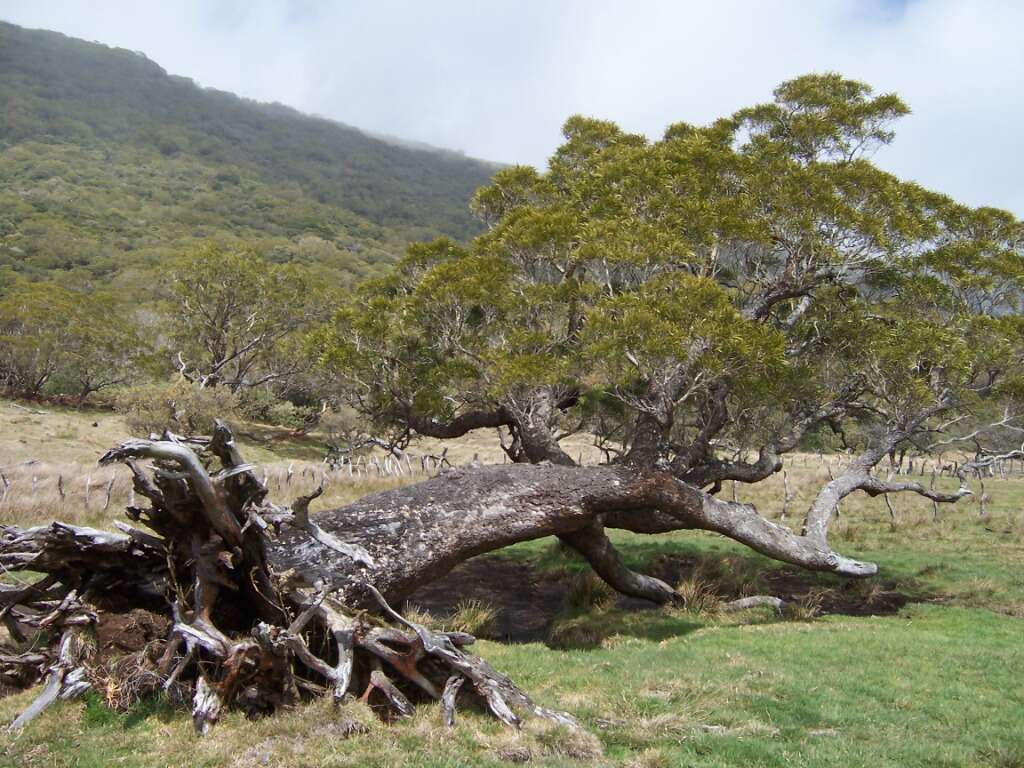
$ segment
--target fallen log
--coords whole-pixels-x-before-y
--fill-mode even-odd
[[[241,455],[227,426],[218,423],[211,438],[182,438],[166,432],[160,440],[130,440],[102,456],[101,464],[124,463],[131,472],[134,493],[149,505],[128,507],[129,524],[116,533],[56,524],[28,529],[0,526],[0,567],[45,574],[31,589],[0,592],[0,615],[15,640],[37,641],[32,622],[71,620],[59,602],[72,592],[98,616],[145,607],[170,617],[170,633],[153,657],[138,662],[180,700],[191,701],[197,730],[208,731],[225,708],[238,707],[252,714],[273,712],[317,691],[359,696],[390,717],[405,716],[418,699],[441,700],[444,720],[453,722],[455,701],[475,701],[512,726],[525,714],[572,725],[571,717],[538,706],[513,683],[464,650],[473,640],[465,635],[439,635],[404,620],[389,607],[467,559],[521,541],[555,535],[586,558],[597,574],[619,592],[659,603],[680,602],[679,593],[661,580],[629,570],[604,531],[610,527],[648,534],[683,529],[714,530],[771,557],[809,569],[856,577],[875,574],[877,567],[833,552],[818,527],[805,536],[762,516],[750,505],[720,499],[673,475],[671,468],[630,463],[583,467],[550,462],[455,468],[422,482],[368,496],[342,508],[310,513],[318,491],[283,507],[269,502],[267,489]],[[10,680],[35,681],[57,662],[57,645],[49,643],[44,664],[27,656],[20,672],[11,669],[24,648],[0,648]]]
[[[196,731],[207,734],[225,709],[238,708],[252,715],[272,713],[318,691],[329,691],[336,701],[356,695],[388,717],[407,717],[420,699],[441,701],[444,721],[452,724],[459,688],[505,723],[517,728],[524,716],[542,717],[571,728],[580,727],[571,716],[539,706],[509,679],[466,650],[475,638],[464,633],[437,632],[407,620],[391,607],[384,593],[395,594],[431,568],[407,568],[395,579],[383,577],[397,556],[386,555],[387,541],[373,543],[372,531],[349,541],[345,531],[328,532],[310,519],[308,508],[316,493],[283,508],[268,502],[266,488],[240,456],[229,429],[220,423],[209,440],[185,439],[166,432],[161,440],[130,440],[104,455],[100,464],[125,463],[132,473],[134,490],[150,504],[127,509],[128,518],[149,531],[124,525],[119,533],[58,524],[27,529],[0,526],[0,567],[45,574],[40,581],[0,591],[0,612],[31,650],[0,647],[0,672],[6,681],[25,685],[47,678],[41,694],[9,727],[19,730],[57,700],[79,695],[90,686],[91,635],[105,614],[124,613],[142,606],[168,615],[171,627],[157,654],[139,652],[138,665],[190,707]],[[344,569],[322,578],[327,564]],[[314,567],[301,563],[309,555]]]

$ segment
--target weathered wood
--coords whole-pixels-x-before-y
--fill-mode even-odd
[[[462,649],[475,640],[465,633],[434,633],[405,621],[388,607],[384,613],[400,626],[387,626],[344,599],[349,595],[384,600],[367,579],[388,567],[358,542],[324,530],[309,516],[309,504],[321,491],[300,498],[289,508],[269,504],[265,486],[237,450],[229,429],[218,423],[211,439],[197,440],[166,434],[162,440],[132,440],[104,455],[103,462],[123,461],[133,474],[133,489],[150,502],[148,509],[129,507],[128,516],[154,533],[123,524],[119,533],[55,524],[25,530],[0,526],[0,567],[43,572],[46,576],[32,584],[0,589],[0,611],[15,625],[63,632],[60,646],[33,653],[0,653],[0,670],[7,679],[29,684],[47,669],[48,682],[39,698],[15,723],[20,728],[59,697],[77,695],[89,685],[72,641],[98,620],[88,600],[100,600],[107,612],[163,603],[172,620],[166,646],[151,668],[166,689],[190,700],[196,731],[207,734],[227,708],[240,707],[254,714],[272,711],[312,693],[329,692],[340,702],[356,680],[368,681],[362,698],[383,701],[388,712],[403,717],[413,714],[412,694],[440,700],[451,678],[469,679],[497,717],[514,726],[520,722],[509,706],[520,707],[525,713],[567,722],[566,716],[540,708],[506,678]],[[275,554],[281,551],[274,538],[323,553],[338,570],[331,580],[317,579],[309,567],[288,570]],[[220,471],[209,470],[196,451],[207,452],[220,462]],[[403,531],[386,525],[389,537],[401,536]],[[395,543],[383,538],[378,551]],[[148,472],[137,460],[152,461]],[[451,690],[447,707],[455,707]]]
[[[60,637],[56,658],[48,672],[47,681],[42,691],[34,700],[9,726],[9,730],[14,731],[20,730],[37,717],[57,700],[66,700],[78,697],[89,689],[84,663],[92,653],[92,644],[88,637],[88,630],[79,623],[66,629]]]
[[[453,675],[447,679],[441,698],[443,721],[446,727],[450,728],[454,727],[455,721],[455,710],[456,698],[464,683],[467,678],[457,675]]]
[[[207,734],[212,726],[219,720],[223,703],[215,690],[207,681],[206,676],[200,675],[197,680],[193,700],[192,714],[194,726],[199,733],[203,735]]]

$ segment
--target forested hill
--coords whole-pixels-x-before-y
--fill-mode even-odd
[[[101,280],[123,271],[156,265],[164,256],[206,236],[257,239],[274,258],[319,263],[350,275],[360,275],[393,258],[407,241],[444,234],[463,239],[476,231],[467,206],[473,191],[490,177],[496,166],[446,151],[418,149],[386,142],[334,121],[307,116],[285,106],[262,104],[198,86],[188,79],[170,75],[142,54],[0,22],[0,265],[28,275],[56,274]]]

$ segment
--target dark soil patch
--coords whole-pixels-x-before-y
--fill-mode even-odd
[[[141,609],[134,609],[126,613],[117,614],[104,611],[99,614],[100,619],[96,628],[97,650],[100,659],[111,658],[138,652],[154,641],[161,641],[166,639],[170,626],[170,621],[167,617]]]
[[[496,555],[485,555],[463,563],[441,579],[421,588],[409,598],[409,602],[439,617],[452,615],[462,600],[480,600],[497,610],[493,639],[514,642],[544,641],[548,638],[553,621],[566,604],[571,579],[563,574],[548,575],[520,561]],[[874,581],[867,584],[853,580],[839,581],[790,567],[780,567],[760,571],[758,593],[776,596],[787,602],[797,602],[813,598],[819,602],[821,614],[860,616],[895,614],[909,603],[936,599],[940,596],[911,594],[900,590],[895,582]],[[654,562],[648,572],[672,584],[690,577],[700,568],[702,561],[699,557],[665,556]],[[650,610],[659,607],[647,601],[620,596],[615,605],[621,610]],[[722,590],[722,599],[734,599],[742,595]]]
[[[767,592],[789,602],[805,599],[814,591],[821,597],[820,613],[855,616],[888,615],[895,614],[915,598],[898,590],[894,582],[873,582],[866,588],[856,581],[845,581],[836,586],[824,587],[816,581],[813,575],[793,569],[782,568],[766,572],[761,578],[767,587]]]
[[[444,577],[417,590],[407,601],[440,617],[451,615],[463,600],[479,600],[498,610],[492,638],[509,642],[529,642],[545,640],[548,635],[552,621],[563,605],[567,588],[566,579],[542,578],[531,568],[518,561],[498,556],[485,556],[472,559],[461,564]]]
[[[909,594],[901,590],[897,582],[873,580],[867,582],[854,579],[842,580],[789,566],[781,566],[758,571],[756,593],[776,596],[787,602],[799,602],[815,595],[820,598],[820,614],[860,616],[895,614],[910,602],[921,602],[935,599],[941,596]],[[700,557],[676,556],[662,556],[650,568],[652,574],[671,584],[675,584],[700,572],[703,561]],[[735,599],[745,595],[722,588],[719,595],[726,600]]]

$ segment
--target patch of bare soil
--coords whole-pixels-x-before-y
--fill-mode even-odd
[[[423,587],[412,595],[408,602],[441,617],[451,615],[462,600],[480,600],[497,611],[493,638],[509,642],[529,642],[546,640],[557,613],[565,606],[570,580],[562,576],[548,576],[519,561],[497,555],[484,555],[465,562],[441,579]],[[820,614],[860,616],[895,614],[909,602],[927,600],[933,596],[910,595],[899,590],[894,582],[872,582],[868,585],[855,581],[826,583],[815,574],[788,567],[782,567],[761,572],[757,593],[777,596],[787,602],[797,602],[814,598]],[[701,558],[680,556],[659,558],[649,572],[674,585],[700,571]],[[622,610],[648,610],[658,607],[647,601],[620,596],[615,606]],[[743,595],[723,588],[723,599],[733,599]]]
[[[896,613],[910,602],[919,602],[939,597],[907,594],[899,589],[895,581],[873,581],[824,579],[817,574],[794,567],[783,566],[762,571],[757,574],[757,583],[753,591],[747,585],[746,594],[753,593],[771,595],[790,603],[805,601],[812,597],[819,603],[818,614],[824,614],[857,616],[888,615]],[[672,585],[700,573],[704,562],[700,557],[666,556],[658,559],[651,573]],[[719,585],[722,599],[735,599],[745,595],[734,586],[730,588]]]
[[[530,642],[544,640],[548,636],[552,621],[563,605],[567,588],[567,579],[546,579],[521,562],[499,556],[482,556],[462,563],[444,577],[419,589],[407,601],[437,616],[446,616],[453,613],[461,601],[480,600],[497,610],[492,638],[509,642]]]
[[[556,615],[565,607],[571,579],[563,575],[547,574],[517,560],[497,555],[484,555],[463,563],[444,577],[417,590],[407,601],[440,617],[451,615],[462,601],[480,600],[497,611],[491,638],[508,642],[530,642],[546,640]],[[814,574],[787,566],[761,571],[757,592],[776,596],[788,602],[796,602],[816,596],[821,614],[860,616],[894,614],[910,602],[934,599],[939,596],[911,595],[899,590],[894,582],[826,582]],[[168,618],[156,613],[137,609],[125,614],[102,612],[97,634],[99,658],[111,658],[140,652],[153,642],[165,639],[169,626]],[[700,573],[701,558],[682,556],[659,557],[649,571],[672,585]],[[650,610],[658,607],[650,602],[619,596],[615,606],[622,610]],[[721,597],[731,599],[741,596],[723,585]]]
[[[819,613],[854,616],[891,615],[896,613],[915,598],[898,590],[894,582],[874,582],[868,590],[855,582],[845,582],[836,587],[824,588],[815,583],[813,576],[796,570],[780,569],[766,573],[763,578],[769,593],[790,602],[806,599],[810,594],[815,593],[821,598]]]
[[[142,651],[152,642],[165,640],[171,624],[167,617],[141,609],[134,609],[126,613],[99,612],[100,620],[96,628],[97,650],[99,659],[109,659]]]

